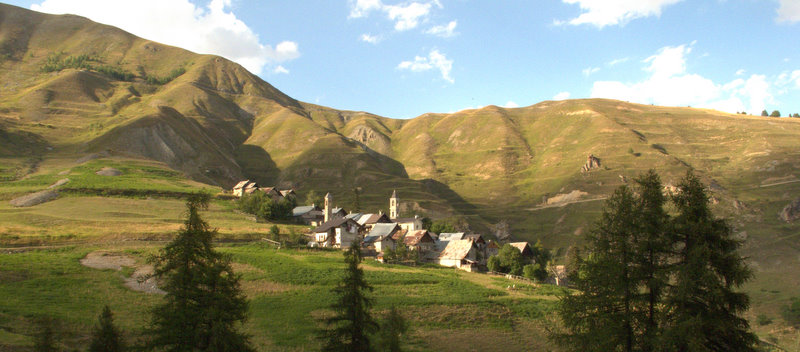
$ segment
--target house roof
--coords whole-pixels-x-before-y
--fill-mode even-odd
[[[379,223],[393,223],[386,214],[377,214],[371,213],[373,214],[365,214],[357,221],[363,225],[369,225]]]
[[[250,182],[251,181],[247,180],[245,180],[237,183],[233,188],[234,189],[240,189],[246,187],[244,186]]]
[[[404,229],[400,229],[402,230],[396,232],[392,235],[392,239],[393,239],[396,241],[398,241],[404,238],[408,231]]]
[[[480,234],[468,234],[463,237],[463,239],[471,239],[477,243],[486,243],[486,242]]]
[[[528,242],[514,242],[512,243],[508,243],[512,246],[516,248],[520,251],[523,256],[533,255],[533,253]]]
[[[458,232],[456,233],[440,233],[438,239],[439,237],[439,241],[445,241],[460,240],[464,239],[464,232]]]
[[[471,240],[453,240],[448,242],[447,246],[444,249],[439,256],[440,259],[445,259],[462,260],[466,258],[473,247],[475,243]]]
[[[335,228],[341,226],[347,222],[351,222],[355,225],[361,227],[359,224],[351,219],[345,218],[335,218],[337,219],[330,220],[320,225],[311,232],[316,233],[326,232],[332,228]]]
[[[397,190],[393,190],[393,192],[390,198],[398,198],[396,191]]]
[[[430,233],[426,230],[418,230],[408,234],[404,238],[404,244],[408,246],[415,246],[422,242],[428,242],[433,243],[434,241]]]
[[[376,223],[372,228],[368,235],[369,236],[376,236],[381,237],[390,236],[400,229],[399,225],[396,223]]]
[[[292,212],[293,212],[293,216],[301,216],[315,210],[320,210],[319,208],[314,205],[310,205],[308,206],[299,206],[294,208]]]
[[[346,213],[346,212],[343,208],[339,207],[335,207],[333,208],[332,209],[332,213]]]
[[[491,240],[490,239],[487,243],[487,248],[495,248],[499,249],[500,247],[497,241]]]
[[[281,195],[285,197],[291,194],[292,195],[296,195],[296,194],[293,189],[288,189],[290,190],[282,190],[280,191]]]
[[[348,214],[344,217],[347,218],[352,219],[357,222],[361,225],[363,226],[363,225],[359,220],[363,217],[367,215],[368,214],[358,213],[352,213]]]

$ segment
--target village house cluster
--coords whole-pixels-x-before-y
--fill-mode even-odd
[[[407,248],[416,252],[422,262],[434,263],[469,271],[485,270],[488,258],[498,253],[500,246],[496,241],[485,239],[481,234],[469,234],[462,232],[437,234],[422,228],[422,220],[419,216],[401,217],[399,211],[400,200],[395,190],[389,198],[389,213],[347,213],[344,209],[333,206],[333,198],[329,193],[325,195],[323,209],[315,205],[295,207],[294,214],[295,218],[315,227],[312,231],[313,240],[309,244],[316,247],[347,248],[355,241],[360,243],[366,256],[373,256],[381,262],[388,250],[395,251],[402,244]],[[532,258],[532,250],[527,242],[512,243],[525,257]]]
[[[341,207],[335,207],[331,193],[325,194],[323,208],[315,204],[294,207],[292,215],[297,222],[312,226],[310,247],[318,247],[347,249],[354,242],[360,243],[365,256],[372,256],[382,262],[387,251],[395,251],[402,245],[416,253],[420,261],[471,271],[485,270],[488,258],[498,253],[500,246],[495,240],[486,240],[481,234],[469,234],[462,232],[436,234],[423,228],[422,218],[416,215],[412,217],[401,217],[399,211],[401,201],[394,190],[389,199],[389,213],[349,213]],[[294,190],[279,190],[274,187],[260,187],[254,182],[247,180],[238,183],[233,190],[235,196],[240,197],[258,191],[266,192],[275,202],[287,197],[296,197]],[[533,252],[528,242],[515,242],[509,244],[519,250],[524,257],[532,260]]]

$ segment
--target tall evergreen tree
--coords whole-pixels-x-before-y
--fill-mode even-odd
[[[117,352],[126,350],[124,344],[120,330],[113,324],[113,315],[107,304],[98,319],[98,326],[95,327],[92,334],[92,340],[90,345],[89,352]]]
[[[635,230],[638,234],[637,240],[634,244],[634,255],[633,260],[636,267],[634,278],[642,287],[637,296],[637,305],[643,310],[642,321],[638,324],[642,330],[641,351],[654,351],[658,345],[663,316],[661,305],[663,295],[669,279],[668,266],[672,245],[670,238],[670,219],[664,209],[666,198],[663,193],[663,188],[658,174],[652,169],[634,180],[635,184],[636,201],[635,206],[636,211]]]
[[[208,195],[193,195],[187,202],[187,217],[183,227],[176,238],[151,260],[154,265],[154,276],[159,279],[166,294],[163,302],[152,310],[151,323],[146,332],[150,339],[146,345],[150,350],[167,351],[252,351],[248,336],[238,331],[236,326],[247,318],[247,301],[239,286],[239,277],[232,270],[230,257],[214,251],[212,241],[216,232],[199,216],[199,211],[207,207]]]
[[[337,298],[336,302],[331,307],[335,312],[334,316],[324,319],[328,329],[323,332],[322,336],[325,340],[324,351],[359,352],[373,351],[368,335],[377,329],[377,325],[371,316],[369,310],[373,301],[365,294],[373,289],[364,279],[363,270],[359,267],[362,257],[359,243],[354,242],[344,254],[346,266],[346,270],[341,282],[333,291]]]
[[[635,200],[632,191],[625,185],[616,190],[606,202],[602,217],[597,226],[586,238],[590,254],[586,260],[579,263],[580,270],[573,280],[574,286],[583,293],[564,296],[559,303],[558,309],[563,325],[563,331],[555,332],[552,336],[556,342],[569,350],[580,351],[632,351],[637,340],[634,296],[639,292],[634,280],[635,270],[632,259],[634,255],[634,238]]]
[[[669,289],[666,306],[671,308],[663,346],[668,351],[753,351],[757,338],[749,329],[749,324],[741,315],[750,306],[747,294],[735,290],[753,276],[743,258],[736,252],[742,243],[732,237],[731,227],[723,220],[714,218],[709,208],[709,198],[700,179],[690,171],[679,185],[679,191],[673,198],[677,213],[674,222],[674,239],[676,251],[676,261],[674,269],[674,286]]]

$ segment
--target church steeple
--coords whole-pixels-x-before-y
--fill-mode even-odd
[[[399,199],[397,195],[396,190],[393,190],[393,192],[389,200],[390,200],[389,209],[389,215],[390,219],[394,219],[398,218],[399,214],[398,209],[399,203]]]
[[[333,199],[330,193],[327,193],[324,198],[324,222],[328,222],[331,218],[332,212],[332,203]]]

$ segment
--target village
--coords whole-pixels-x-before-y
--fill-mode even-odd
[[[295,222],[314,227],[307,233],[309,238],[308,247],[348,249],[353,242],[360,243],[363,256],[385,263],[399,252],[410,253],[416,262],[437,264],[471,272],[487,272],[490,258],[497,255],[504,244],[477,233],[455,232],[436,233],[423,228],[423,220],[421,216],[402,217],[400,213],[400,198],[395,190],[389,198],[389,213],[354,213],[335,206],[333,197],[329,192],[325,195],[322,208],[315,204],[293,207],[292,217]],[[260,187],[254,181],[246,180],[238,183],[233,189],[233,194],[240,198],[256,192],[264,192],[275,202],[279,202],[284,198],[297,196],[293,190],[279,190],[274,187]],[[529,242],[509,242],[507,244],[518,250],[526,263],[537,264],[543,268],[549,263],[535,263],[534,252]],[[564,265],[549,267],[547,281],[557,285],[565,283]]]

